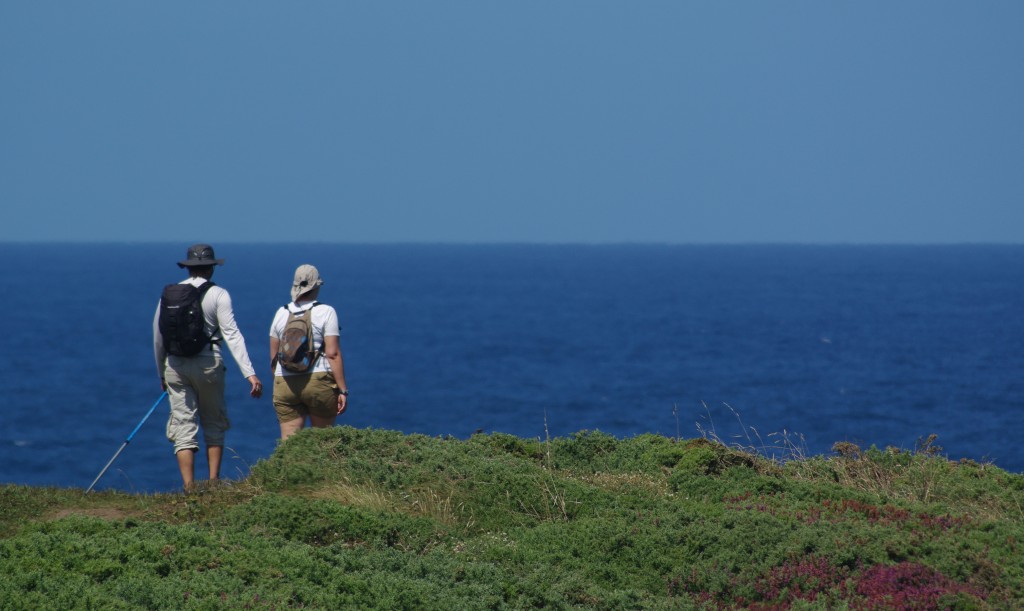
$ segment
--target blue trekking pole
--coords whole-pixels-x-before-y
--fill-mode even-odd
[[[89,493],[111,465],[116,459],[140,429],[159,404],[167,395],[167,391],[164,391],[131,433],[127,437],[121,446],[108,462],[85,492]]]

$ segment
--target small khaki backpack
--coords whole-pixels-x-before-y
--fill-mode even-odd
[[[283,368],[291,372],[300,373],[308,372],[323,353],[322,347],[315,347],[312,319],[313,309],[320,304],[314,301],[311,307],[299,313],[291,311],[287,304],[283,306],[290,312],[282,334],[277,355],[277,359]]]

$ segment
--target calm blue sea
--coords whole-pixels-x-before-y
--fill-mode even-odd
[[[287,301],[292,271],[300,263],[314,263],[326,281],[320,298],[338,309],[352,403],[341,424],[465,438],[480,430],[543,438],[594,429],[622,437],[650,432],[689,438],[708,432],[726,441],[773,450],[786,437],[806,454],[827,454],[835,441],[913,449],[919,438],[935,433],[948,457],[990,461],[1010,471],[1024,472],[1024,448],[1015,436],[1024,430],[1024,246],[798,246],[264,245],[214,244],[226,262],[213,279],[230,291],[255,366],[269,383],[267,334],[275,309]],[[151,321],[161,287],[184,276],[176,265],[188,244],[34,245],[0,245],[0,288],[5,296],[0,369],[0,482],[86,488],[161,393],[151,354]],[[167,405],[162,402],[97,486],[137,492],[171,491],[180,487],[175,462],[164,433]],[[278,430],[270,399],[251,400],[236,365],[228,358],[230,429],[223,475],[237,478],[274,451]]]

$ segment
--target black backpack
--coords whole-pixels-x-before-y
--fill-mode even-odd
[[[207,281],[198,288],[188,284],[171,284],[166,286],[162,293],[158,326],[166,351],[172,355],[187,357],[196,355],[212,342],[211,337],[205,334],[205,323],[201,301],[206,292],[213,286],[213,282]]]
[[[314,301],[311,307],[298,313],[291,311],[288,305],[282,306],[290,313],[282,334],[277,355],[277,360],[284,369],[297,373],[303,373],[309,371],[323,352],[315,347],[312,319],[312,312],[315,307],[322,304]]]

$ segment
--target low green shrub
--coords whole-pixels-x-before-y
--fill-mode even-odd
[[[1024,606],[1024,511],[1024,478],[987,465],[951,462],[932,452],[863,451],[846,445],[833,457],[814,457],[781,464],[706,439],[678,440],[648,434],[620,440],[595,430],[548,441],[519,439],[504,434],[476,435],[466,440],[339,427],[300,432],[255,466],[247,480],[189,495],[133,495],[0,486],[0,572],[0,607],[18,609],[108,608],[113,609],[355,608],[402,609],[588,608],[773,609],[891,608],[911,599],[900,592],[913,592],[919,608],[1019,608]]]
[[[288,540],[317,546],[328,545],[339,541],[347,544],[380,547],[396,547],[403,550],[420,552],[446,536],[440,525],[428,519],[412,517],[405,514],[377,512],[341,504],[335,501],[287,496],[270,493],[256,498],[252,502],[234,507],[221,518],[218,526],[265,535],[269,534]]]

